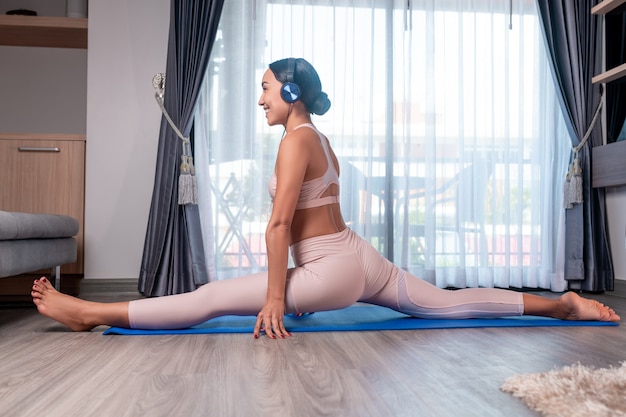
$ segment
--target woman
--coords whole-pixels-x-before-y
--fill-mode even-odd
[[[290,335],[283,323],[284,314],[339,309],[359,301],[384,306],[420,318],[460,318],[497,317],[528,314],[575,320],[592,320],[615,321],[621,319],[614,311],[596,301],[582,298],[571,292],[553,299],[501,289],[475,288],[450,291],[438,288],[393,265],[345,225],[339,206],[338,163],[328,141],[311,122],[311,114],[323,114],[330,108],[330,101],[323,91],[316,70],[304,59],[289,58],[271,63],[262,80],[262,93],[258,103],[264,110],[269,125],[281,125],[286,129],[279,148],[269,190],[273,200],[273,210],[265,233],[268,258],[268,272],[209,283],[190,293],[118,303],[93,303],[58,293],[44,277],[34,281],[32,297],[40,313],[64,324],[76,331],[89,330],[98,325],[148,329],[185,328],[222,315],[257,315],[253,336],[257,339],[263,330],[271,338],[284,338]],[[288,256],[290,248],[296,268],[288,268]]]

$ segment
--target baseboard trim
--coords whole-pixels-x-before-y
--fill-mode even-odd
[[[113,301],[127,301],[140,298],[145,298],[138,292],[138,278],[132,279],[84,279],[81,288],[81,298],[94,301],[110,302]]]
[[[626,280],[615,280],[614,283],[614,291],[609,294],[614,295],[620,297],[626,298]]]

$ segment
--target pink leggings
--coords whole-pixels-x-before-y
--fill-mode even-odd
[[[523,314],[522,294],[509,290],[490,288],[474,288],[455,290],[444,290],[414,276],[397,267],[379,254],[372,246],[349,229],[341,232],[308,239],[291,246],[292,256],[296,267],[288,269],[286,296],[286,313],[302,313],[345,308],[358,301],[387,307],[416,317],[434,319],[503,317]],[[266,301],[267,271],[257,274],[208,283],[190,293],[131,301],[129,307],[129,321],[132,328],[153,329],[163,329],[186,328],[223,315],[257,315]]]

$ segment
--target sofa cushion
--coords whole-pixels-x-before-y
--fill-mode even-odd
[[[0,240],[11,240],[32,239],[55,238],[70,237],[74,236],[78,233],[79,227],[78,221],[72,217],[63,215],[23,213],[0,211]]]
[[[8,240],[0,241],[0,277],[12,276],[71,263],[76,261],[77,253],[77,243],[74,238],[68,237],[67,238],[45,239]]]

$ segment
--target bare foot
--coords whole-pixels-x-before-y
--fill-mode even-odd
[[[89,302],[58,292],[44,276],[41,279],[35,280],[32,289],[31,294],[34,303],[41,314],[63,324],[74,331],[87,331],[96,326],[87,323],[84,319],[82,313]]]
[[[583,298],[573,292],[567,292],[559,298],[563,305],[566,315],[562,318],[569,320],[587,320],[610,321],[620,321],[620,316],[616,314],[614,310],[595,300]]]

